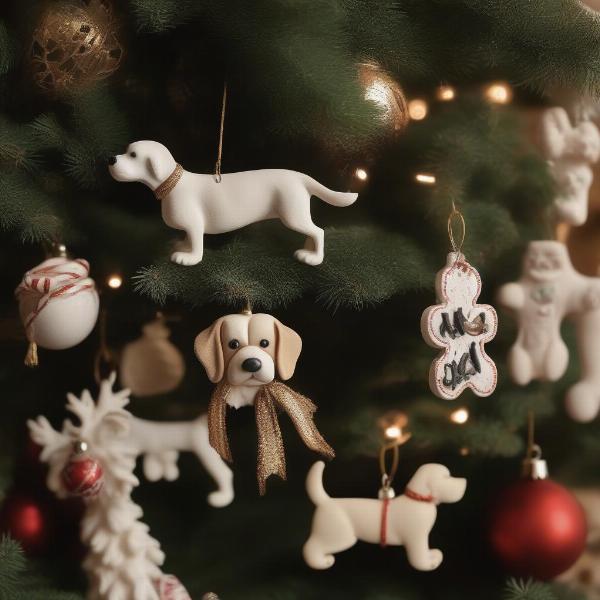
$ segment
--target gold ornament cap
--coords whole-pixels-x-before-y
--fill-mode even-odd
[[[548,478],[548,468],[546,460],[541,458],[542,454],[540,446],[534,444],[527,456],[522,463],[522,477],[533,480],[543,480]]]

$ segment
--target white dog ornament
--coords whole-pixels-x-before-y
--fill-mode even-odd
[[[443,555],[440,549],[429,549],[428,537],[437,517],[437,505],[441,503],[455,503],[463,498],[466,488],[466,479],[452,477],[445,466],[438,464],[425,464],[418,469],[406,487],[404,494],[392,499],[340,498],[331,498],[324,489],[322,479],[325,463],[319,461],[312,466],[307,476],[306,489],[309,497],[316,506],[310,536],[303,548],[304,559],[309,566],[315,569],[328,569],[335,563],[334,554],[350,548],[359,540],[383,545],[404,546],[411,566],[418,570],[429,571],[436,569],[442,563]]]
[[[225,174],[218,183],[213,175],[192,173],[184,170],[176,161],[165,146],[155,141],[138,141],[129,145],[125,154],[109,157],[109,171],[114,180],[141,182],[148,186],[162,203],[162,218],[168,226],[185,231],[186,238],[180,249],[171,256],[172,261],[184,265],[196,265],[203,259],[203,234],[218,234],[232,231],[258,221],[278,218],[288,228],[306,236],[305,248],[295,251],[295,258],[309,265],[320,265],[324,258],[324,231],[313,223],[310,210],[310,199],[313,194],[332,206],[345,207],[355,202],[358,194],[338,192],[329,189],[307,175],[295,171],[280,169],[267,169]]]

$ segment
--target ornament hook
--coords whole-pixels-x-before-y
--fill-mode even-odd
[[[447,227],[449,239],[454,253],[458,256],[460,255],[464,242],[466,234],[466,224],[463,216],[460,210],[456,206],[454,200],[452,200],[452,210],[448,218]],[[460,233],[457,239],[455,236],[453,223],[456,218],[460,227]]]

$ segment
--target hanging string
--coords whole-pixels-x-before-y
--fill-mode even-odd
[[[227,96],[227,84],[225,81],[223,91],[222,106],[220,122],[220,127],[218,147],[218,153],[217,160],[215,166],[215,182],[220,183],[222,179],[221,173],[222,155],[223,142],[224,130],[224,123],[226,110]]]
[[[452,200],[452,210],[448,218],[447,225],[448,234],[453,251],[458,257],[460,254],[464,243],[466,232],[466,226],[464,218],[461,212],[456,207],[454,200]],[[460,234],[457,241],[454,234],[454,228],[453,223],[457,218],[460,229]]]
[[[100,313],[99,322],[99,332],[100,344],[94,360],[94,378],[98,385],[104,378],[102,375],[102,369],[103,365],[109,366],[110,371],[116,370],[116,360],[107,342],[107,309],[102,309]]]

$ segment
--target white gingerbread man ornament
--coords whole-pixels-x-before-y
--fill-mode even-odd
[[[463,254],[452,252],[448,254],[446,267],[437,273],[436,288],[439,304],[428,307],[423,313],[421,319],[421,332],[427,344],[443,350],[430,367],[429,385],[433,393],[444,399],[455,399],[468,387],[477,395],[483,397],[491,395],[496,387],[497,379],[497,370],[494,363],[485,352],[484,345],[495,337],[497,329],[497,315],[495,309],[489,305],[476,303],[481,291],[481,278],[475,268],[466,261]]]
[[[523,273],[519,281],[506,284],[499,290],[498,300],[505,307],[515,313],[519,330],[517,339],[510,351],[508,359],[510,374],[517,384],[526,385],[534,379],[556,381],[562,377],[568,365],[569,352],[560,334],[561,320],[567,316],[573,319],[576,325],[579,350],[582,367],[582,379],[567,392],[567,410],[574,420],[589,421],[595,417],[600,407],[600,278],[590,277],[578,273],[573,267],[565,245],[556,240],[531,241],[523,261]]]

